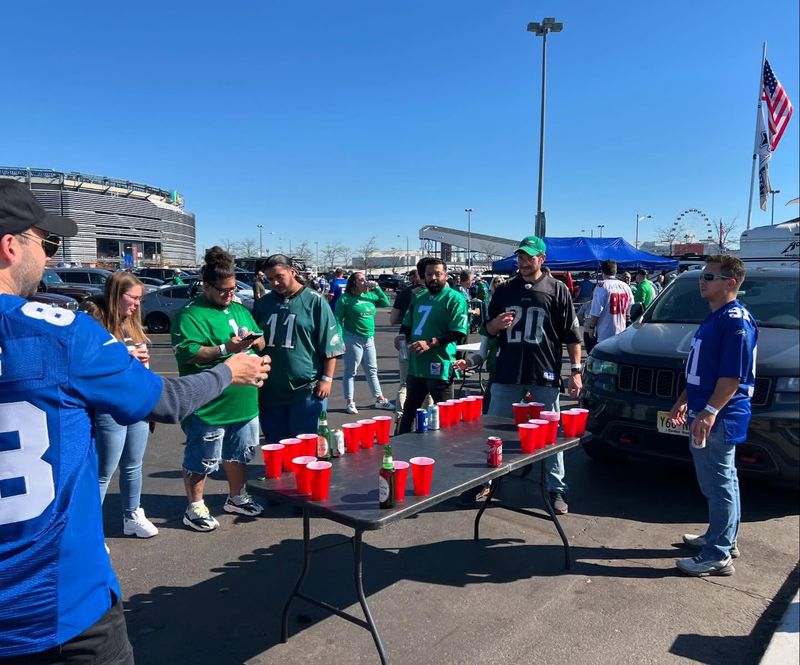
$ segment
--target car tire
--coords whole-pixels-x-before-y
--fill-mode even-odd
[[[618,451],[603,440],[598,438],[594,438],[582,442],[581,445],[588,456],[595,461],[604,463],[619,462],[627,458],[625,454]]]
[[[149,315],[145,321],[145,324],[150,334],[159,334],[169,332],[170,326],[170,320],[165,314],[158,312],[154,312]]]

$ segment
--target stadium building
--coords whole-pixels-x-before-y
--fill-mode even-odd
[[[182,198],[177,192],[117,179],[74,172],[62,172],[46,169],[0,167],[0,177],[12,178],[25,183],[46,210],[73,219],[78,225],[78,236],[65,238],[53,262],[57,263],[119,267],[162,266],[177,267],[193,266],[197,263],[195,215],[184,209]]]

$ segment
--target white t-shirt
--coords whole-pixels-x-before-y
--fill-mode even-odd
[[[599,281],[593,295],[589,316],[598,317],[597,328],[597,340],[600,342],[621,332],[626,329],[626,320],[629,309],[633,302],[633,293],[627,284],[613,277],[607,277]]]

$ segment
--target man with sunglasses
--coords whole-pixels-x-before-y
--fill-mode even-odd
[[[686,386],[673,407],[670,416],[674,425],[690,423],[690,446],[699,486],[708,503],[709,524],[705,534],[683,534],[684,545],[700,551],[694,558],[678,560],[676,564],[680,571],[691,576],[731,575],[734,571],[731,559],[739,556],[737,538],[741,515],[738,480],[735,462],[735,446],[745,442],[751,414],[751,400],[755,384],[755,362],[758,331],[754,318],[736,298],[745,277],[745,267],[740,259],[727,255],[714,255],[707,258],[704,270],[700,272],[699,289],[701,298],[707,301],[711,311],[694,335],[686,366]]]
[[[212,370],[190,377],[163,379],[150,371],[91,317],[23,299],[35,291],[43,273],[47,257],[57,246],[51,235],[76,236],[78,229],[73,220],[48,214],[22,182],[0,178],[0,662],[29,665],[86,662],[102,665],[130,665],[134,662],[120,602],[121,592],[104,545],[102,513],[98,485],[98,463],[91,420],[95,410],[110,414],[123,425],[143,420],[175,423],[221,393],[230,384],[258,386],[266,376],[269,363],[240,353]]]

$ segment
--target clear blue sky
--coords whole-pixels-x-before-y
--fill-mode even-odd
[[[181,192],[197,219],[198,248],[227,239],[258,238],[257,224],[264,224],[265,244],[337,241],[354,248],[374,234],[381,248],[415,246],[418,228],[425,223],[466,228],[465,207],[473,207],[472,230],[517,238],[532,233],[537,191],[541,40],[526,31],[527,23],[551,15],[564,22],[564,32],[548,37],[548,94],[544,204],[550,236],[579,234],[582,228],[605,224],[604,234],[633,238],[636,212],[655,216],[641,225],[641,239],[651,239],[687,208],[701,209],[713,220],[738,218],[740,232],[745,227],[762,41],[768,41],[768,58],[795,105],[795,114],[770,165],[776,190],[776,221],[796,216],[799,209],[783,204],[799,195],[800,90],[797,0],[763,3],[740,0],[649,2],[454,0],[329,0],[325,1],[72,3],[5,3],[1,30],[4,55],[0,164],[73,170],[133,180]],[[769,214],[759,211],[756,192],[753,225],[769,224]]]

